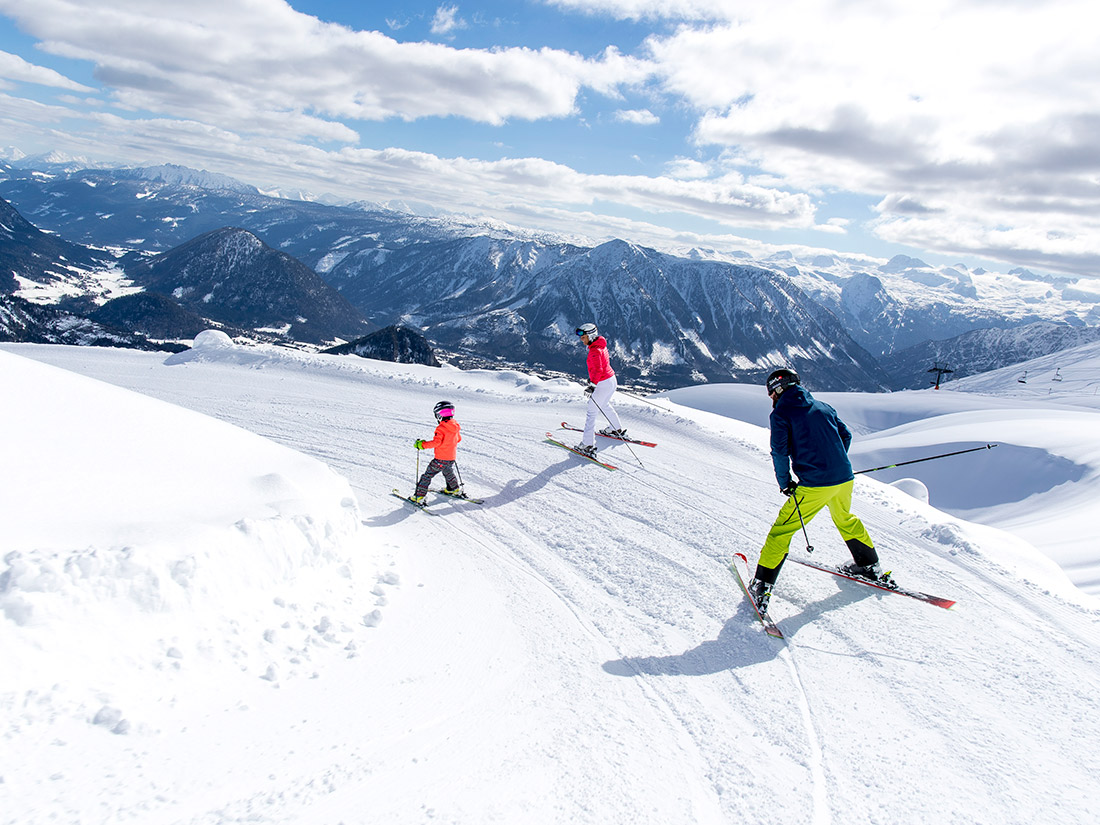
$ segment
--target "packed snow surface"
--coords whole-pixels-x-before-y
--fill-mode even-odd
[[[180,355],[25,345],[0,347],[0,422],[5,441],[0,520],[0,823],[601,823],[1094,823],[1100,815],[1100,604],[1020,536],[936,510],[944,492],[932,483],[883,484],[873,473],[857,480],[855,506],[900,583],[959,601],[950,612],[788,563],[779,579],[772,612],[788,639],[766,637],[727,570],[732,552],[755,555],[780,503],[761,426],[679,403],[616,397],[625,425],[654,449],[601,440],[601,457],[621,468],[613,473],[544,442],[545,433],[584,419],[580,385],[510,372],[458,371],[236,346],[215,334]],[[950,446],[990,441],[1021,446],[1015,459],[1042,466],[1067,494],[1096,497],[1093,459],[1051,440],[1024,441],[1006,400],[974,394],[953,416]],[[466,488],[483,506],[434,496],[427,514],[388,494],[394,486],[407,493],[427,460],[412,444],[431,435],[433,404],[454,402],[464,432],[458,461]],[[876,434],[895,433],[858,459],[908,457],[943,411],[931,392],[897,394],[897,407],[874,422],[853,395],[829,398],[856,429],[859,450]],[[1055,433],[1078,429],[1093,411],[1036,406],[1025,421]],[[844,562],[847,552],[825,515],[807,526],[818,561]],[[751,402],[766,421],[767,399],[754,387]]]
[[[1100,596],[1100,540],[1083,517],[1096,509],[1100,483],[1100,344],[1090,344],[943,385],[939,391],[910,391],[891,393],[814,393],[816,397],[834,406],[857,436],[850,453],[857,472],[910,461],[906,466],[875,471],[875,479],[906,486],[916,482],[927,491],[926,503],[962,518],[1006,530],[1025,539],[1057,562],[1079,588]],[[674,390],[664,395],[678,403],[767,427],[770,404],[761,402],[762,387],[727,384]],[[996,447],[930,461],[920,459],[991,445]]]

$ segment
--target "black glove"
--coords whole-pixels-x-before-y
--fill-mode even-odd
[[[781,493],[786,496],[792,496],[795,492],[798,486],[798,482],[791,482],[785,487],[781,489]]]
[[[590,383],[584,388],[584,393],[590,397],[596,387],[596,384]]]

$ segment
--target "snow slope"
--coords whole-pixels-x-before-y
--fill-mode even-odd
[[[960,601],[950,612],[790,565],[783,571],[773,608],[788,643],[765,637],[725,568],[732,551],[754,555],[779,503],[761,428],[687,407],[620,399],[627,427],[660,443],[656,450],[608,443],[602,452],[623,470],[612,473],[541,442],[544,432],[584,414],[579,386],[510,372],[461,371],[234,347],[210,338],[182,355],[22,345],[0,347],[6,451],[0,530],[0,635],[16,662],[0,674],[0,823],[410,823],[919,823],[1095,822],[1100,772],[1100,605],[1072,586],[1058,567],[1017,537],[956,519],[872,478],[860,477],[855,503],[901,582]],[[418,459],[411,442],[432,432],[431,406],[443,397],[455,402],[465,435],[459,454],[464,482],[485,504],[437,500],[433,518],[387,494],[392,486],[411,487]],[[817,559],[840,562],[846,551],[823,518],[810,524]]]
[[[814,393],[835,407],[857,436],[850,452],[857,471],[995,443],[995,449],[877,472],[875,478],[889,483],[915,478],[933,506],[968,520],[998,527],[1021,537],[1055,560],[1081,589],[1100,595],[1100,544],[1083,515],[1094,511],[1100,494],[1100,344],[1089,344],[1002,369],[945,384],[941,389],[887,393]],[[676,402],[766,427],[770,406],[761,387],[731,384],[677,389],[665,395]],[[1025,384],[1019,381],[1026,371],[1029,377]]]

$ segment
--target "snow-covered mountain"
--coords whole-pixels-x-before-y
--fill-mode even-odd
[[[930,341],[950,339],[974,330],[992,328],[1008,329],[1042,321],[1073,326],[1100,325],[1100,287],[1075,279],[1037,276],[1021,268],[1005,274],[976,269],[971,271],[962,265],[934,268],[917,259],[899,255],[885,263],[834,256],[817,256],[809,261],[792,264],[783,269],[804,291],[836,314],[855,339],[875,355],[889,354]]]
[[[139,333],[149,338],[178,341],[192,338],[211,327],[211,321],[196,312],[185,308],[176,300],[167,295],[150,291],[142,291],[111,300],[87,315],[92,320]],[[235,331],[241,335],[245,331]]]
[[[324,350],[325,354],[340,355],[352,354],[364,358],[410,364],[420,364],[435,367],[442,367],[424,336],[408,327],[391,326],[349,342]]]
[[[726,568],[733,551],[754,558],[781,498],[774,486],[764,429],[660,399],[618,399],[625,424],[658,448],[601,447],[621,470],[612,473],[540,442],[545,431],[584,414],[577,385],[509,371],[462,371],[234,346],[223,336],[203,335],[192,351],[171,357],[115,350],[5,345],[0,352],[0,429],[21,436],[6,446],[0,511],[0,739],[0,822],[293,823],[523,822],[532,825],[724,825],[731,822],[915,825],[932,822],[1092,824],[1096,816],[1100,609],[1048,559],[1014,535],[961,520],[869,475],[856,483],[855,505],[899,581],[959,601],[950,612],[789,564],[783,570],[772,606],[787,643],[765,637]],[[835,406],[861,427],[929,422],[951,441],[981,442],[992,425],[1005,445],[1037,437],[1004,479],[1040,476],[1055,451],[1086,470],[1059,493],[1096,501],[1099,453],[1057,406],[1033,407],[1033,420],[1010,418],[1017,401],[970,393],[924,392],[840,396]],[[459,455],[464,482],[485,504],[434,499],[432,517],[388,494],[414,483],[413,439],[431,435],[431,406],[443,397],[455,403],[464,436]],[[846,550],[824,514],[807,526],[818,560],[840,562]],[[985,493],[980,484],[930,485],[930,499]],[[1081,512],[1045,526],[1065,537],[1080,532]],[[766,415],[768,401],[758,386],[744,389]],[[958,432],[939,427],[951,401]]]
[[[224,228],[207,233],[160,255],[128,265],[127,272],[134,282],[150,290],[171,296],[183,307],[212,320],[241,328],[267,330],[296,341],[325,342],[337,337],[355,338],[369,331],[371,326],[342,296],[308,267],[285,253],[271,248],[250,232],[235,228]]]
[[[0,198],[0,293],[10,293],[43,303],[56,303],[66,300],[93,305],[128,291],[129,287],[113,255],[91,249],[42,231],[30,223],[8,202]]]
[[[115,323],[110,317],[97,318],[78,315],[53,306],[39,304],[11,295],[0,294],[0,341],[23,343],[62,344],[76,346],[118,347],[174,351],[185,348],[181,345],[163,344],[148,340],[165,336],[135,332],[131,325]]]
[[[979,329],[944,341],[928,341],[883,357],[880,362],[891,377],[890,389],[919,389],[930,383],[926,372],[930,364],[948,365],[954,371],[948,378],[954,380],[1002,368],[1006,365],[1016,365],[1017,369],[1027,370],[1023,362],[1045,355],[1064,352],[1066,363],[1073,361],[1069,349],[1100,340],[1100,327],[1039,322],[1007,329]]]
[[[935,267],[905,255],[886,261],[865,256],[777,253],[758,260],[746,253],[718,253],[712,250],[650,250],[619,241],[598,244],[517,230],[491,221],[450,217],[424,218],[367,204],[340,206],[270,197],[220,175],[168,166],[133,170],[80,170],[51,166],[45,171],[13,167],[0,176],[0,192],[42,228],[91,246],[163,252],[215,229],[237,225],[313,268],[378,325],[418,324],[435,343],[462,359],[564,370],[570,347],[567,331],[587,315],[612,334],[628,377],[668,388],[688,381],[748,379],[778,363],[792,360],[805,371],[817,370],[835,389],[910,385],[922,379],[929,365],[918,365],[914,374],[886,378],[873,360],[925,342],[950,339],[980,329],[1010,329],[1040,322],[1079,327],[1100,325],[1100,291],[1085,280],[1034,274],[1023,269],[1001,274],[963,266]],[[1017,354],[995,347],[973,361],[1001,367]],[[1066,340],[1062,334],[1051,334],[1044,347]]]
[[[786,276],[758,267],[687,260],[616,240],[590,248],[480,237],[422,243],[391,250],[369,250],[345,257],[327,274],[332,283],[376,320],[401,313],[431,338],[454,350],[508,354],[509,360],[556,371],[575,371],[578,358],[575,326],[593,319],[609,342],[616,370],[626,378],[658,386],[759,377],[786,363],[835,385],[867,389],[882,388],[886,381],[873,358],[852,341],[834,317],[806,297]]]

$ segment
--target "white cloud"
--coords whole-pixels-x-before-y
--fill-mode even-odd
[[[84,121],[84,128],[50,134],[52,146],[72,154],[95,154],[93,147],[114,146],[124,160],[134,163],[172,162],[220,171],[264,187],[271,185],[325,191],[368,200],[415,199],[430,191],[437,206],[458,211],[479,211],[494,215],[502,203],[529,203],[534,208],[578,209],[603,203],[643,213],[687,215],[730,227],[803,228],[814,226],[814,205],[807,196],[754,185],[733,174],[702,180],[684,180],[663,176],[587,174],[559,163],[537,158],[516,158],[488,161],[459,157],[450,158],[397,148],[373,149],[347,147],[331,151],[275,137],[251,138],[199,122],[170,119],[125,118],[109,113],[83,113],[52,108],[39,112],[39,119]],[[3,124],[4,96],[0,96],[0,120]]]
[[[620,19],[636,20],[665,18],[680,20],[705,20],[728,19],[735,13],[740,4],[735,4],[727,0],[543,0],[549,5],[572,11],[595,15],[605,15]]]
[[[458,6],[439,6],[435,13],[431,25],[431,31],[433,34],[442,35],[448,34],[458,29],[463,29],[467,27],[467,23],[458,16]]]
[[[51,69],[33,64],[16,55],[0,50],[0,78],[86,93],[93,92],[92,88],[76,82]]]
[[[865,225],[819,215],[815,201],[834,193],[854,193],[879,206],[870,230],[886,240],[946,254],[975,254],[1082,274],[1100,250],[1100,86],[1100,54],[1089,21],[1093,0],[991,3],[986,0],[885,0],[874,4],[809,0],[542,0],[559,10],[641,21],[662,20],[635,55],[609,47],[597,55],[545,48],[462,49],[436,42],[401,42],[380,32],[356,31],[300,13],[282,0],[194,0],[182,5],[142,0],[0,0],[0,10],[51,54],[93,63],[99,91],[0,51],[0,129],[13,145],[19,135],[88,156],[103,156],[94,143],[137,152],[177,152],[174,161],[219,168],[258,183],[268,164],[304,188],[377,187],[380,199],[423,199],[423,191],[440,192],[455,208],[573,213],[606,204],[620,213],[685,216],[725,226],[858,233]],[[665,125],[648,133],[656,152],[625,145],[623,153],[653,158],[673,124],[685,114],[695,122],[688,139],[671,150],[662,177],[585,174],[565,164],[536,158],[492,162],[355,147],[364,121],[457,117],[493,125],[547,118],[575,118],[598,141],[600,122],[660,123],[651,109],[625,109],[628,91],[661,103]],[[54,108],[17,98],[21,83],[45,84],[68,91]],[[438,5],[435,31],[446,36],[463,23],[456,4]],[[93,115],[80,96],[94,91],[115,115]],[[523,135],[502,130],[496,144],[523,148]],[[67,128],[78,119],[95,124],[84,134]]]
[[[701,179],[709,177],[711,173],[708,165],[694,159],[679,157],[667,163],[665,169],[671,177],[679,179]]]
[[[1100,230],[1100,220],[1079,224],[1078,228],[1056,231],[1033,225],[990,225],[989,221],[968,220],[960,209],[950,215],[920,218],[893,216],[879,218],[873,224],[874,233],[884,240],[923,249],[1011,262],[1019,266],[1026,266],[1081,275],[1094,275],[1100,271],[1100,247],[1096,240]]]
[[[613,116],[616,121],[638,125],[655,125],[660,123],[660,118],[648,110],[643,109],[641,110],[617,110]]]
[[[350,142],[357,140],[353,130],[338,121],[457,116],[491,124],[571,115],[583,86],[607,93],[645,77],[645,63],[610,50],[595,60],[559,50],[519,48],[459,49],[428,42],[402,43],[378,32],[350,30],[297,12],[281,0],[201,0],[175,5],[126,0],[104,4],[91,0],[0,0],[0,7],[52,53],[95,63],[98,80],[111,89],[117,104],[129,110],[203,120],[236,131]]]
[[[811,0],[784,3],[736,3],[737,21],[703,26],[681,25],[672,35],[651,37],[646,43],[664,92],[689,103],[699,114],[693,137],[699,146],[723,148],[768,177],[755,179],[806,192],[849,191],[892,200],[889,215],[874,223],[875,232],[889,240],[943,252],[1000,251],[1018,261],[1028,248],[1044,262],[1064,251],[1072,268],[1086,260],[1073,245],[1100,246],[1092,216],[1100,213],[1100,146],[1095,139],[1100,127],[1100,51],[1089,26],[1092,4],[1079,0],[992,4],[979,0],[888,1],[875,4],[824,4]],[[595,0],[598,7],[623,14],[647,6],[640,1]]]

